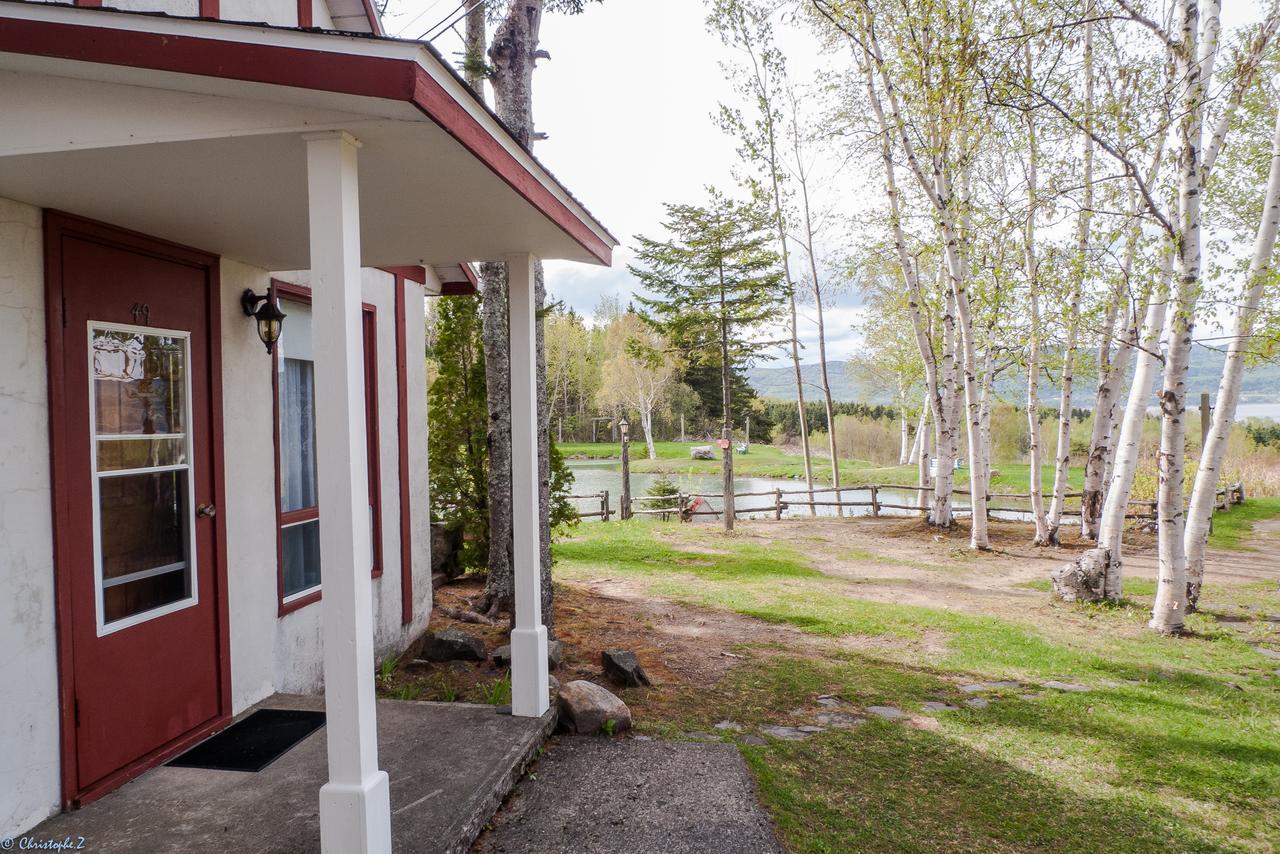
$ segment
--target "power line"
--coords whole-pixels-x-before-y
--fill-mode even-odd
[[[408,29],[425,15],[440,4],[441,0],[431,0],[424,8],[411,19],[399,28],[396,33],[396,37],[402,36]]]
[[[463,2],[433,27],[424,32],[418,39],[424,39],[429,33],[435,32],[436,34],[425,40],[431,42],[438,38],[448,30],[453,28],[473,11],[478,8],[487,4],[488,0],[478,0],[468,7],[467,0],[463,0]]]

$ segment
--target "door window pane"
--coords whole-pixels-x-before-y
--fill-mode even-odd
[[[98,434],[180,434],[185,431],[186,397],[186,362],[185,339],[172,336],[100,328],[92,330],[91,364],[95,398],[95,426]]]
[[[282,531],[282,560],[283,590],[285,598],[319,586],[321,581],[320,570],[319,525],[318,519],[284,527]]]
[[[186,565],[188,557],[188,524],[187,471],[177,470],[157,473],[133,474],[115,477],[101,477],[99,484],[100,541],[102,576],[104,582],[121,576],[162,567],[178,568]]]
[[[102,626],[194,597],[192,509],[193,486],[187,425],[188,375],[188,340],[185,336],[114,327],[90,327],[90,360],[95,434],[93,460],[96,491],[96,555]]]
[[[97,452],[97,470],[101,472],[179,465],[186,463],[186,438],[104,440],[99,436]]]

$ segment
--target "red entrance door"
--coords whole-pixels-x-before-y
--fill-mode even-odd
[[[222,594],[214,479],[216,430],[211,381],[217,358],[215,258],[53,214],[47,217],[49,291],[63,300],[54,356],[55,466],[61,637],[63,644],[64,749],[64,786],[67,802],[81,801],[113,788],[222,721],[227,713]]]

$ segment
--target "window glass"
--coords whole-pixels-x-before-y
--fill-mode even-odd
[[[279,422],[280,509],[283,516],[281,531],[281,568],[283,595],[287,601],[320,587],[319,515],[316,461],[316,388],[313,353],[311,305],[305,301],[282,299],[281,306],[287,317],[278,350],[277,367]],[[373,501],[377,488],[374,460],[371,453],[369,522],[371,537],[370,569],[375,563],[376,514]],[[375,351],[374,324],[366,316],[362,324],[367,358]],[[366,388],[366,423],[370,431],[378,429],[373,397]]]
[[[101,625],[105,626],[190,599],[193,594],[191,483],[187,421],[187,339],[182,336],[104,325],[90,326],[90,349],[94,427],[94,484],[97,505],[96,550]]]

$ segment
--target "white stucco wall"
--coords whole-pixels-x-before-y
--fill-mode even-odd
[[[0,839],[7,838],[57,811],[60,800],[59,740],[54,588],[47,404],[47,378],[41,214],[37,208],[0,198],[0,525]]]
[[[237,711],[275,692],[312,693],[323,688],[322,605],[317,602],[277,618],[274,481],[265,487],[262,482],[274,476],[274,449],[270,443],[272,407],[270,361],[238,305],[238,296],[247,286],[263,293],[271,276],[265,271],[223,261],[224,390],[227,412],[237,416],[226,421],[228,495],[243,495],[246,518],[228,519],[229,568],[239,564],[245,572],[231,571],[233,696]],[[383,574],[372,581],[376,654],[381,657],[398,654],[426,625],[430,600],[430,555],[425,368],[421,355],[425,345],[421,316],[420,288],[411,284],[407,306],[411,498],[413,515],[414,621],[408,628],[401,624],[401,582],[399,504],[398,398],[395,341],[394,277],[380,270],[364,269],[362,299],[377,309],[379,407]],[[275,274],[284,280],[307,287],[311,280],[306,270]],[[254,600],[238,620],[236,614],[248,596]],[[233,394],[245,407],[232,409]]]

